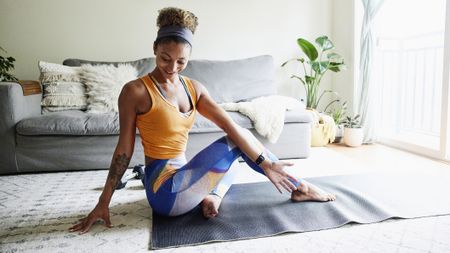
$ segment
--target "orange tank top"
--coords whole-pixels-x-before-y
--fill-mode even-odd
[[[160,92],[154,81],[147,75],[140,78],[144,83],[149,93],[152,104],[149,111],[143,114],[137,116],[136,125],[139,130],[142,143],[145,155],[152,158],[161,159],[168,159],[173,158],[184,152],[185,152],[188,139],[188,132],[192,127],[195,118],[197,97],[195,90],[191,82],[188,78],[182,77],[192,101],[192,110],[186,115],[179,111],[176,106],[169,102]]]

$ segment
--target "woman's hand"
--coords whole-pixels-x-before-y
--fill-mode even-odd
[[[281,161],[280,160],[273,162],[267,161],[267,164],[262,164],[261,168],[262,168],[265,174],[278,190],[281,194],[282,192],[282,188],[291,193],[293,191],[297,189],[295,185],[288,179],[290,179],[295,182],[297,182],[296,178],[295,178],[284,171],[283,168],[285,166],[290,166],[294,165],[293,163]]]
[[[104,221],[105,226],[109,228],[113,227],[110,220],[109,210],[108,206],[105,206],[97,204],[97,206],[90,212],[88,216],[80,220],[79,219],[79,223],[69,228],[69,232],[75,232],[79,231],[79,234],[83,234],[89,231],[89,230],[94,223],[99,219]]]

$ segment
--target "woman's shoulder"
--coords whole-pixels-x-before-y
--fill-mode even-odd
[[[123,86],[121,92],[120,97],[124,97],[122,101],[126,101],[127,103],[132,102],[138,102],[143,100],[144,99],[148,99],[148,93],[147,88],[146,88],[144,83],[139,78],[134,80],[130,81]]]
[[[183,76],[185,79],[189,80],[189,81],[192,85],[195,90],[195,92],[199,97],[202,92],[202,91],[204,88],[203,84],[198,81],[194,79],[189,77]]]
[[[129,82],[125,84],[122,88],[122,92],[124,92],[131,96],[139,96],[137,95],[144,93],[142,92],[146,92],[146,88],[144,83],[143,82],[140,78],[137,78],[137,79],[129,81]]]

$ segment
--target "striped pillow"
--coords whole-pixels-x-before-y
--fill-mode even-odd
[[[87,104],[85,86],[80,79],[80,67],[70,67],[59,64],[45,62],[43,61],[39,61],[40,77],[40,81],[43,87],[43,97],[41,103],[42,109],[42,113],[46,113],[55,111],[72,110],[86,110]]]

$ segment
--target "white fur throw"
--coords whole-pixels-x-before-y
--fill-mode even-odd
[[[122,87],[128,82],[137,78],[137,71],[133,66],[126,64],[119,65],[116,67],[113,65],[93,65],[87,64],[81,66],[81,78],[86,86],[86,92],[88,96],[87,100],[88,104],[88,112],[95,113],[103,113],[113,111],[118,112],[118,100]]]
[[[303,106],[301,102],[291,97],[276,95],[271,96],[261,97],[251,100],[250,102],[228,103],[219,104],[222,108],[228,111],[237,111],[245,115],[251,119],[257,132],[262,136],[268,139],[271,143],[275,143],[278,139],[283,129],[286,110],[291,110],[297,106]]]

